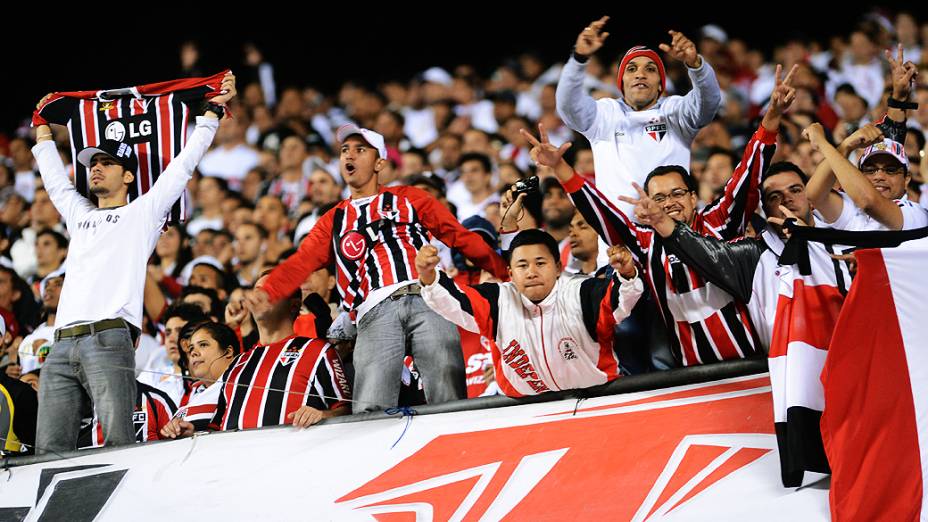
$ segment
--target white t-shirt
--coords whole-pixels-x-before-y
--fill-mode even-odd
[[[218,126],[218,120],[198,116],[196,129],[181,152],[169,165],[147,193],[126,205],[112,208],[98,209],[75,189],[69,179],[53,141],[43,141],[32,148],[51,201],[62,216],[71,236],[68,259],[68,273],[62,289],[55,324],[56,328],[77,322],[86,322],[119,317],[140,328],[142,324],[143,294],[147,261],[161,233],[161,228],[174,202],[180,197],[196,166],[212,141]]]
[[[822,226],[835,229],[855,231],[886,231],[890,229],[856,206],[849,196],[845,193],[839,193],[843,201],[843,207],[840,215],[833,223],[829,223],[819,216],[822,222]],[[928,211],[905,197],[894,201],[903,213],[903,230],[913,229],[928,226]]]

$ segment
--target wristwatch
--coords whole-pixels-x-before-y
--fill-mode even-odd
[[[204,109],[204,115],[206,111],[216,114],[217,118],[221,120],[224,116],[226,112],[226,109],[224,105],[222,105],[210,102],[206,102]]]

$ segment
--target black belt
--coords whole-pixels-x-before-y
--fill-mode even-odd
[[[413,284],[406,285],[398,289],[391,294],[389,298],[396,299],[408,295],[421,295],[421,285],[418,283],[411,283]]]
[[[140,333],[139,329],[123,319],[107,319],[99,321],[61,328],[55,332],[55,342],[64,339],[81,337],[112,329],[127,329],[130,333],[133,343],[136,341]]]

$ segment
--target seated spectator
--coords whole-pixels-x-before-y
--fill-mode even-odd
[[[457,217],[459,221],[463,221],[472,216],[486,217],[486,207],[499,201],[499,195],[494,192],[492,186],[492,166],[488,157],[479,153],[467,153],[462,155],[459,166],[460,174],[459,178],[448,187],[448,199],[457,207]]]
[[[182,361],[181,345],[179,340],[182,328],[189,323],[195,324],[209,319],[198,305],[181,303],[170,306],[163,314],[164,335],[163,346],[171,365],[151,368],[143,372],[138,378],[139,382],[159,389],[167,393],[175,404],[179,403],[185,392],[184,377],[188,371]]]
[[[4,374],[0,373],[0,411],[5,412],[0,417],[0,453],[5,455],[26,453],[31,455],[34,451],[38,407],[37,392],[27,384]],[[6,326],[5,320],[0,315],[0,349],[6,350],[10,344],[12,337]]]
[[[206,176],[224,179],[230,187],[236,190],[240,188],[247,172],[258,165],[259,160],[258,153],[245,143],[244,135],[245,131],[237,118],[227,118],[221,122],[214,140],[215,147],[204,155],[198,166],[198,170]]]
[[[221,230],[224,224],[222,204],[229,192],[228,184],[222,178],[205,176],[200,178],[197,184],[196,199],[198,210],[197,214],[187,225],[188,234],[195,236],[202,230],[206,229]]]
[[[186,286],[181,293],[179,303],[193,304],[199,307],[211,320],[215,321],[222,317],[224,309],[224,304],[214,289],[195,286]]]
[[[132,419],[135,436],[135,442],[139,443],[157,440],[161,439],[161,430],[169,423],[177,408],[176,404],[167,393],[150,385],[136,381],[136,399]],[[104,446],[105,436],[98,418],[95,414],[92,419],[82,425],[78,438],[78,448],[83,449],[100,447]]]
[[[262,226],[252,222],[247,222],[242,224],[236,229],[234,248],[237,261],[235,268],[235,275],[240,285],[247,286],[252,286],[266,263],[265,256],[267,249],[268,233]]]
[[[161,436],[165,438],[174,438],[190,436],[197,430],[205,430],[215,414],[219,396],[223,387],[220,379],[232,363],[241,353],[241,345],[239,339],[233,330],[227,326],[216,322],[205,322],[194,327],[191,340],[190,359],[190,375],[197,380],[191,386],[191,392],[169,423],[160,430]]]

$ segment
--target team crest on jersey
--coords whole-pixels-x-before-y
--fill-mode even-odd
[[[576,341],[568,336],[559,340],[557,347],[560,354],[564,360],[573,360],[577,359],[576,352],[578,348]]]
[[[339,247],[344,257],[350,260],[354,261],[362,258],[366,249],[366,244],[365,239],[358,231],[350,231],[344,235],[343,235],[339,243]]]
[[[114,102],[110,101],[108,101],[100,103],[99,108],[98,110],[102,112],[103,111],[108,111],[113,109],[114,107]]]
[[[645,125],[645,133],[657,142],[660,142],[667,132],[667,125],[659,118],[654,118]]]
[[[284,350],[279,358],[281,365],[286,366],[290,364],[299,358],[300,352],[299,347],[289,347]]]

